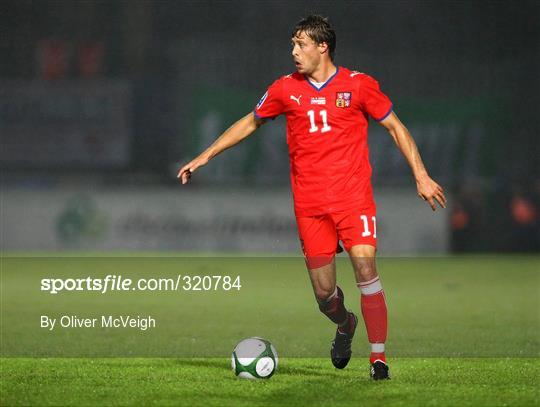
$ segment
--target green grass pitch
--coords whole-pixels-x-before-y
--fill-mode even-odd
[[[437,405],[539,405],[540,369],[540,259],[536,256],[493,256],[379,259],[378,264],[389,307],[389,339],[387,345],[392,381],[370,382],[367,360],[369,350],[363,326],[357,331],[350,365],[341,372],[332,367],[328,354],[334,328],[319,314],[301,258],[201,257],[110,254],[104,256],[37,257],[6,255],[1,258],[1,405],[228,405],[239,406],[280,405],[390,405],[394,406]],[[241,291],[121,292],[106,293],[65,292],[54,295],[39,291],[40,278],[102,276],[114,274],[132,278],[184,275],[240,275],[242,283]],[[276,346],[280,359],[278,371],[271,379],[252,382],[235,378],[230,368],[230,353],[236,342],[248,336],[264,336]],[[106,314],[154,315],[158,326],[145,332],[133,329],[59,329],[50,332],[38,327],[41,314],[91,316]],[[347,307],[358,311],[358,294],[347,258],[338,259],[338,281],[345,291]]]

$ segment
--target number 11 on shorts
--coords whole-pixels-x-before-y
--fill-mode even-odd
[[[364,229],[362,233],[362,237],[367,237],[372,235],[372,233],[369,227],[368,217],[365,215],[361,215],[360,217],[363,223]],[[371,220],[373,225],[373,238],[376,238],[376,218],[375,216],[371,216]]]

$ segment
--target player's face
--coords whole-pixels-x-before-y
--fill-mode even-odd
[[[320,63],[321,59],[320,45],[315,43],[309,36],[302,31],[299,31],[292,39],[292,56],[298,72],[305,75],[308,75],[314,72]]]

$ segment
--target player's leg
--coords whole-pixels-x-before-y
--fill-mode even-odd
[[[331,354],[333,364],[339,368],[345,367],[350,358],[350,342],[356,326],[356,317],[347,311],[344,304],[344,293],[336,283],[335,255],[338,243],[336,230],[331,218],[326,216],[297,218],[299,232],[306,263],[315,297],[321,312],[337,325],[336,338],[332,346]],[[335,343],[339,336],[338,347],[341,352],[335,353]],[[346,343],[340,347],[342,342]],[[348,340],[343,341],[342,337]]]
[[[371,347],[370,362],[372,369],[371,375],[375,380],[388,378],[388,368],[385,355],[385,344],[387,337],[387,308],[384,293],[380,279],[377,272],[375,258],[376,250],[374,246],[368,245],[355,245],[349,249],[350,258],[353,266],[358,287],[361,293],[360,297],[361,309],[367,332],[369,342]]]
[[[336,276],[335,261],[333,257],[331,263],[315,269],[308,268],[314,292],[321,312],[337,325],[335,335],[331,347],[330,353],[332,362],[335,367],[341,369],[346,367],[351,357],[352,352],[351,347],[357,324],[357,317],[345,308],[343,291],[336,283]]]
[[[348,314],[344,304],[344,295],[342,290],[336,283],[336,271],[334,258],[332,258],[330,263],[317,268],[308,268],[310,278],[316,300],[319,306],[320,311],[325,315],[341,329],[346,329],[349,322]]]
[[[346,318],[346,311],[343,304],[343,296],[340,289],[336,286],[336,273],[334,257],[337,245],[337,235],[331,219],[326,216],[314,216],[310,217],[301,217],[297,218],[298,229],[304,255],[315,297],[321,311],[334,323],[339,324],[343,322]]]
[[[377,271],[375,259],[377,243],[375,207],[360,211],[356,210],[334,216],[336,223],[339,237],[349,254],[354,269],[357,285],[360,290],[360,304],[371,348],[370,362],[372,366],[372,377],[378,379],[388,377],[384,350],[387,333],[387,311],[384,293]],[[386,373],[377,372],[381,366]],[[373,367],[377,371],[373,375]]]

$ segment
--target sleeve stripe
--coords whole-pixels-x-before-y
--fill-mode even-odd
[[[253,113],[256,118],[261,120],[272,119],[272,120],[276,117],[274,116],[263,117],[261,116],[255,111],[257,110],[253,110]]]
[[[392,113],[393,109],[393,104],[391,104],[389,110],[380,118],[373,118],[378,122],[379,122],[383,120],[389,116]]]

